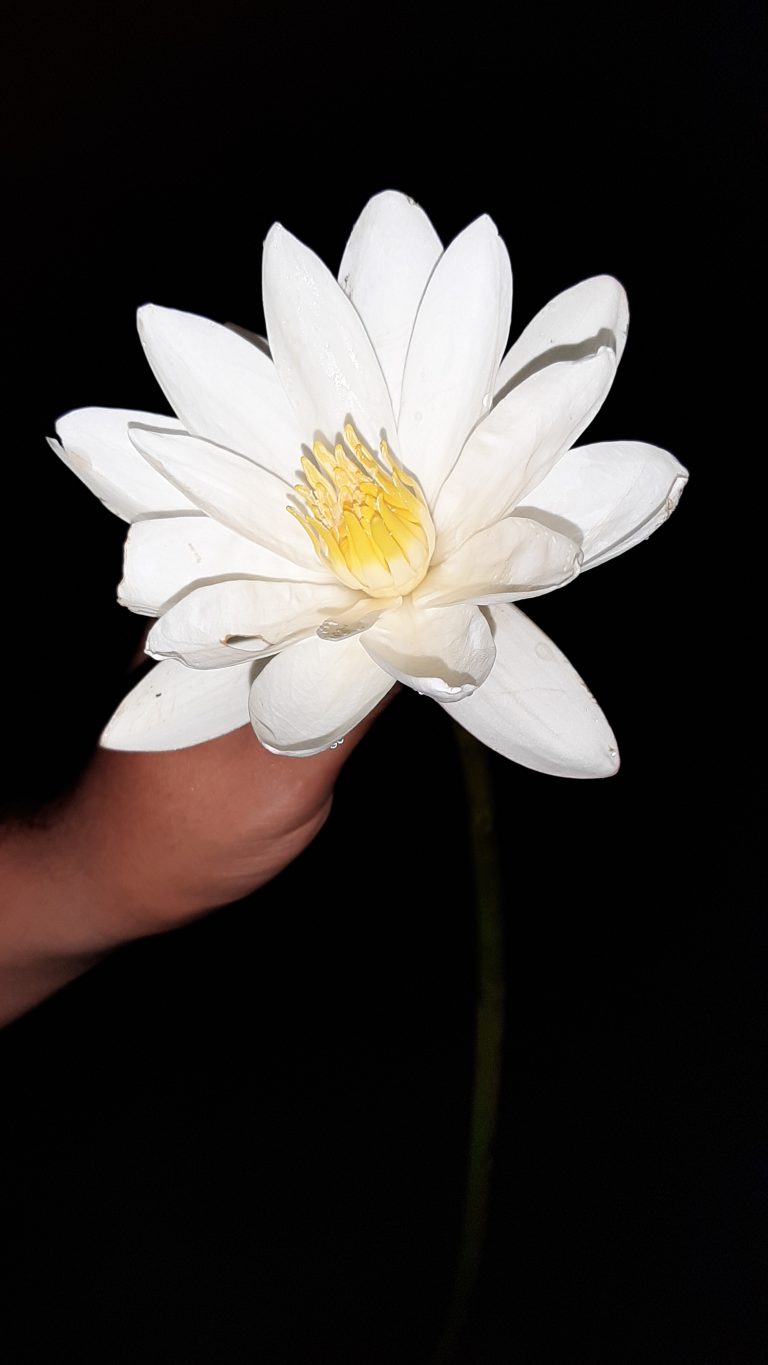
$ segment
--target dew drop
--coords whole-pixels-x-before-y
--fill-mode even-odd
[[[321,640],[330,641],[343,641],[359,633],[365,628],[360,622],[347,625],[341,624],[332,620],[325,620],[317,629],[316,634]]]
[[[541,642],[538,642],[535,647],[535,652],[537,656],[543,660],[550,660],[554,657],[551,648],[547,645]]]
[[[329,746],[330,751],[331,750],[335,750],[338,746],[338,742],[332,742]]]
[[[608,751],[610,759],[613,759],[617,757],[618,752],[615,748],[611,747]]]
[[[492,398],[492,393],[486,393],[482,399],[482,406],[486,411],[491,408]]]

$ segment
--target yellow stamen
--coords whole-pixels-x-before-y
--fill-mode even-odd
[[[338,442],[332,450],[319,439],[312,446],[314,461],[303,455],[301,462],[305,480],[294,487],[305,507],[287,509],[306,530],[318,555],[343,582],[376,597],[401,596],[411,592],[425,577],[434,548],[435,532],[427,504],[417,483],[397,462],[385,440],[381,442],[379,460],[367,448],[350,422],[344,428],[345,443]]]

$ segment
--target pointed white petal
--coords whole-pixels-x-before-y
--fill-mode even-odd
[[[345,249],[339,273],[339,281],[360,315],[377,354],[390,394],[395,415],[399,410],[405,359],[418,307],[432,271],[442,252],[442,244],[424,211],[408,197],[395,191],[384,191],[370,200],[357,221]]]
[[[307,535],[295,518],[285,511],[293,495],[291,488],[278,477],[242,456],[184,432],[171,434],[141,426],[131,426],[130,439],[153,468],[186,494],[192,504],[234,531],[297,564],[316,570],[319,562]]]
[[[508,256],[493,222],[485,216],[469,226],[448,247],[432,273],[418,311],[405,365],[396,454],[417,477],[431,503],[457,458],[468,435],[490,405],[495,376],[508,332],[511,312],[512,280]]]
[[[607,348],[584,360],[559,362],[537,372],[509,392],[474,431],[440,493],[434,511],[437,540],[435,559],[438,563],[474,533],[508,515],[530,489],[542,479],[584,430],[603,402],[613,380],[616,365],[614,353]]]
[[[384,616],[361,638],[362,646],[377,663],[395,678],[423,694],[441,701],[450,701],[468,696],[487,678],[495,657],[493,638],[487,620],[478,608],[468,604],[423,609],[408,604]]]
[[[688,477],[686,470],[672,455],[660,448],[640,442],[620,441],[594,444],[570,450],[531,493],[526,506],[518,508],[516,514],[541,518],[549,525],[577,539],[582,546],[584,569],[606,561],[647,538],[666,520],[677,505]]]
[[[133,612],[159,617],[185,592],[221,579],[254,577],[295,581],[328,582],[328,574],[317,560],[317,571],[300,566],[240,535],[204,514],[159,517],[138,521],[130,529],[125,543],[124,575],[118,589],[118,600]]]
[[[273,364],[266,354],[232,329],[196,315],[149,304],[139,309],[137,320],[140,338],[158,383],[187,431],[240,453],[287,480],[293,480],[300,465],[302,435]]]
[[[202,587],[188,593],[157,621],[148,637],[146,652],[152,656],[177,658],[192,667],[206,669],[240,664],[244,656],[263,657],[313,633],[326,621],[354,606],[360,597],[340,584],[316,584],[249,579],[238,579]]]
[[[503,359],[496,378],[495,392],[498,396],[513,383],[518,383],[537,369],[559,360],[583,358],[594,353],[602,346],[608,346],[615,352],[617,365],[621,357],[626,340],[629,318],[626,293],[620,283],[611,276],[597,276],[582,282],[555,297],[535,316]]]
[[[468,601],[480,605],[541,594],[563,585],[578,573],[581,557],[579,546],[572,539],[534,520],[513,515],[471,537],[445,561],[432,569],[412,597],[417,606],[441,606]]]
[[[175,419],[136,411],[93,407],[71,411],[55,423],[59,442],[49,438],[49,445],[63,461],[114,514],[127,521],[150,512],[165,512],[194,509],[187,498],[141,458],[128,437],[128,422],[138,422],[180,432],[182,426]]]
[[[263,266],[263,298],[270,347],[281,381],[294,409],[304,443],[311,444],[317,433],[332,443],[349,417],[364,440],[376,449],[383,430],[392,443],[395,432],[395,422],[387,386],[371,342],[356,309],[333,276],[315,254],[278,224],[272,227],[265,242]]]
[[[255,681],[250,693],[250,714],[253,727],[262,744],[272,751],[299,757],[317,753],[338,742],[371,711],[393,686],[393,678],[370,659],[357,638],[331,643],[313,637],[289,648],[269,660]]]
[[[578,778],[606,777],[616,773],[619,765],[616,741],[604,715],[567,659],[533,622],[512,605],[488,609],[495,630],[496,662],[487,680],[472,696],[445,709],[471,733],[501,755],[542,773]]]
[[[191,669],[173,660],[165,660],[152,669],[124,699],[105,728],[100,741],[103,747],[122,750],[145,751],[173,750],[193,746],[237,729],[248,722],[248,695],[252,680],[262,665],[246,662],[239,667],[205,672]]]

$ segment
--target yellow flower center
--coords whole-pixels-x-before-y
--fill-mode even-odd
[[[305,481],[295,486],[307,510],[287,509],[306,529],[322,562],[330,566],[341,581],[374,597],[400,596],[411,592],[425,577],[434,548],[435,536],[432,520],[422,492],[415,480],[396,461],[384,440],[380,446],[381,459],[377,460],[362,442],[350,423],[344,427],[345,444],[337,443],[333,451],[320,441],[313,443],[314,462],[306,456],[301,458]]]

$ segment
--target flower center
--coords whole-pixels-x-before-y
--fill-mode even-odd
[[[377,460],[362,442],[350,423],[344,427],[345,444],[337,443],[333,451],[320,441],[313,443],[314,462],[304,455],[301,462],[306,480],[295,487],[307,510],[287,509],[306,529],[322,562],[329,565],[341,581],[376,598],[409,594],[425,577],[434,548],[435,536],[432,520],[422,492],[415,480],[400,467],[383,440],[380,446],[381,459]]]

